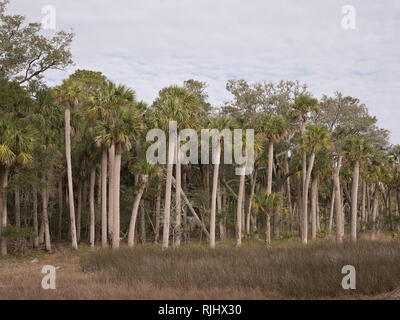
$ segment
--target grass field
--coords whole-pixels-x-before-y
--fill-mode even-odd
[[[139,246],[133,250],[125,248],[115,251],[98,249],[93,252],[86,246],[75,252],[60,244],[56,247],[55,254],[49,255],[41,251],[35,251],[28,256],[0,259],[0,299],[349,299],[400,298],[400,241],[360,241],[356,247],[346,242],[342,249],[327,241],[320,241],[304,246],[294,240],[275,242],[272,248],[268,249],[258,242],[245,242],[243,248],[237,249],[230,243],[220,244],[216,250],[209,250],[206,244],[202,245],[187,244],[178,249],[171,249],[165,252],[153,245]],[[41,286],[42,276],[41,269],[46,264],[53,265],[57,268],[56,290],[43,290]],[[344,265],[353,265],[357,272],[356,290],[343,290],[341,286],[343,275],[340,271]]]

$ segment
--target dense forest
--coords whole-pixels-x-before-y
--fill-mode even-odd
[[[333,238],[339,246],[346,238],[355,243],[360,236],[377,238],[379,233],[387,233],[394,237],[399,236],[400,193],[400,146],[390,144],[388,131],[377,126],[377,120],[359,99],[337,92],[332,96],[324,95],[318,99],[300,81],[283,81],[276,83],[265,81],[251,83],[245,80],[229,80],[225,86],[231,98],[219,107],[208,102],[207,84],[193,79],[161,89],[156,99],[150,103],[140,101],[133,88],[112,81],[100,71],[77,70],[56,87],[46,86],[44,74],[47,70],[64,69],[73,64],[70,47],[74,34],[61,31],[50,37],[40,34],[40,24],[27,23],[22,15],[7,15],[5,1],[0,3],[0,228],[1,256],[43,246],[50,253],[54,242],[67,242],[76,250],[82,243],[117,249],[124,243],[133,248],[137,243],[153,242],[165,248],[192,241],[207,242],[211,248],[218,246],[218,241],[235,241],[239,247],[245,239],[258,239],[271,247],[271,239],[299,238],[305,244],[318,238]],[[146,159],[146,151],[151,144],[146,138],[149,129],[159,128],[168,133],[169,121],[177,121],[178,132],[187,128],[199,131],[203,129],[255,129],[254,170],[248,175],[236,175],[235,170],[240,164],[198,164],[150,164]],[[170,139],[168,157],[173,158],[183,144]],[[224,153],[224,141],[219,137],[218,158]]]

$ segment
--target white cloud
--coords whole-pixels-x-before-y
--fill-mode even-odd
[[[119,0],[110,2],[106,0],[65,1],[57,0],[13,0],[10,6],[12,11],[25,14],[32,21],[41,21],[41,6],[50,4],[56,7],[58,29],[73,29],[76,34],[73,51],[76,68],[99,70],[113,80],[132,86],[137,92],[139,98],[151,103],[161,87],[190,78],[196,78],[209,83],[209,93],[211,102],[218,105],[229,98],[225,88],[225,81],[231,78],[243,78],[253,81],[257,80],[276,81],[283,79],[297,79],[308,84],[315,95],[330,94],[338,90],[348,95],[356,96],[369,107],[371,113],[377,116],[380,125],[392,131],[392,143],[400,143],[400,129],[397,123],[400,113],[397,107],[400,99],[400,2],[395,0],[381,2],[370,0],[355,0],[351,3],[357,10],[357,29],[345,31],[341,27],[343,2],[332,0],[287,1],[241,0],[145,0],[137,1]],[[48,72],[47,77],[53,84],[68,75],[62,72]]]

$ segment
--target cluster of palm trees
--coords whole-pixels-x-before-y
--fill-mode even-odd
[[[335,230],[337,243],[341,244],[348,228],[351,241],[356,242],[359,234],[369,232],[373,238],[385,231],[397,235],[400,206],[399,180],[400,147],[389,145],[387,131],[376,126],[376,120],[359,100],[336,93],[333,97],[323,96],[318,102],[304,86],[292,81],[249,83],[243,80],[228,80],[227,89],[233,99],[214,109],[208,102],[205,83],[193,80],[185,81],[183,85],[164,88],[151,105],[137,101],[133,90],[108,80],[99,72],[79,70],[55,88],[42,87],[31,91],[11,81],[1,79],[0,140],[0,172],[1,254],[7,254],[7,245],[19,230],[30,230],[29,239],[34,247],[44,246],[51,253],[53,240],[68,240],[74,250],[84,240],[93,248],[98,241],[104,247],[119,248],[121,240],[127,240],[128,247],[133,247],[137,241],[146,242],[151,232],[154,243],[160,241],[163,249],[196,239],[207,242],[215,249],[217,236],[222,242],[234,238],[240,247],[243,239],[264,239],[269,247],[272,237],[279,239],[299,236],[303,243],[330,235]],[[221,159],[225,147],[224,138],[218,131],[238,129],[255,129],[254,170],[248,175],[236,175],[236,170],[245,164],[225,164]],[[179,134],[188,128],[196,130],[207,128],[213,129],[212,164],[181,164],[183,146]],[[171,123],[176,124],[177,134],[168,134],[167,157],[167,164],[148,164],[145,155],[149,144],[146,140],[147,131],[156,127],[168,133]]]

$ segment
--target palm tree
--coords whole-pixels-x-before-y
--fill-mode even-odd
[[[7,226],[7,196],[6,189],[8,185],[8,177],[10,168],[16,163],[20,163],[22,165],[26,165],[33,160],[33,149],[36,143],[37,132],[32,126],[23,119],[19,119],[9,115],[2,115],[0,119],[0,204],[0,231]],[[0,237],[1,255],[7,255],[7,239]]]
[[[348,160],[353,163],[353,174],[351,194],[351,241],[356,243],[357,239],[357,224],[358,192],[359,179],[360,165],[360,161],[371,154],[372,148],[369,142],[361,138],[356,136],[352,136],[347,139],[343,147],[344,153]]]
[[[263,135],[267,138],[268,142],[268,164],[267,187],[267,193],[271,195],[272,189],[272,175],[273,169],[274,147],[274,142],[278,141],[287,134],[288,127],[287,123],[283,117],[279,115],[268,115],[262,120],[260,129]]]
[[[261,212],[265,213],[266,217],[266,239],[265,241],[267,246],[271,246],[271,234],[270,223],[271,215],[273,211],[280,208],[282,201],[282,196],[278,193],[270,193],[267,191],[262,191],[255,196],[253,202],[254,207],[257,212]]]
[[[71,153],[71,127],[70,123],[71,107],[74,106],[79,106],[80,102],[79,98],[81,93],[78,85],[71,80],[64,80],[62,85],[55,88],[56,104],[65,106],[65,134],[67,169],[68,188],[70,217],[71,235],[72,249],[78,249],[76,228],[75,217],[75,212],[73,190],[72,170]]]
[[[308,216],[307,212],[308,206],[308,191],[311,179],[311,175],[313,168],[315,157],[316,152],[321,148],[328,146],[330,142],[328,130],[324,126],[318,125],[309,125],[306,129],[306,131],[301,138],[302,142],[302,153],[306,153],[309,149],[310,156],[306,172],[306,178],[305,183],[303,187],[302,212],[302,242],[307,245],[308,233]]]
[[[225,129],[231,129],[233,123],[231,119],[227,117],[223,116],[218,116],[210,119],[209,126],[211,129],[215,129],[219,132],[212,131],[214,134],[212,138],[213,144],[212,148],[213,152],[213,162],[214,166],[212,191],[211,204],[210,229],[210,247],[215,249],[215,241],[216,219],[216,215],[217,195],[219,176],[220,159],[221,151],[221,139],[220,132]]]
[[[171,203],[172,175],[174,154],[176,154],[176,209],[175,241],[174,245],[179,246],[181,241],[181,183],[180,146],[178,145],[179,139],[179,130],[186,128],[197,128],[197,119],[196,115],[200,107],[196,95],[188,89],[176,86],[172,86],[163,89],[159,92],[159,96],[154,103],[151,116],[156,126],[163,129],[165,131],[169,131],[170,121],[173,125],[176,120],[177,130],[177,137],[169,137],[169,141],[167,161],[167,172],[165,196],[163,231],[163,237],[162,248],[167,250],[169,242],[170,219]]]

